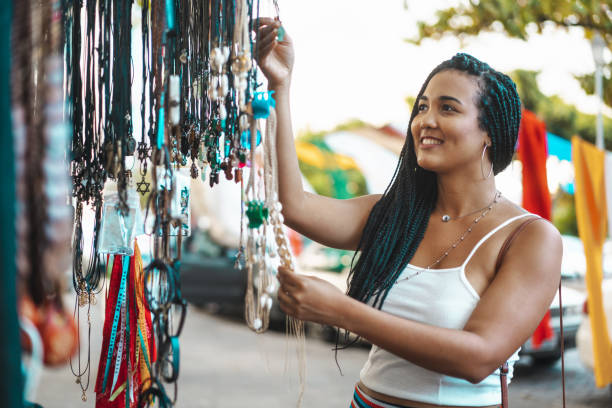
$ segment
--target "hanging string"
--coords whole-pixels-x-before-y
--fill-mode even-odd
[[[65,55],[67,80],[64,92],[72,107],[67,111],[73,123],[71,162],[75,201],[73,282],[77,294],[75,310],[95,304],[105,274],[98,248],[104,204],[103,189],[108,178],[116,182],[121,216],[128,217],[131,182],[130,160],[138,161],[139,179],[137,191],[148,198],[144,216],[153,222],[144,231],[152,236],[152,262],[144,268],[137,287],[126,286],[129,293],[122,302],[112,304],[122,290],[117,277],[109,287],[108,301],[117,309],[118,331],[106,354],[120,350],[126,362],[127,380],[110,369],[124,370],[115,355],[114,366],[102,357],[103,369],[109,371],[103,392],[114,402],[123,391],[126,404],[171,406],[176,400],[176,381],[179,374],[179,337],[187,309],[181,294],[179,277],[182,235],[188,232],[188,222],[176,213],[177,201],[189,203],[189,187],[179,190],[182,168],[190,165],[191,177],[207,180],[211,187],[220,182],[220,174],[241,185],[241,244],[239,254],[249,275],[245,316],[250,327],[260,333],[267,329],[275,284],[273,260],[279,257],[282,265],[294,268],[286,239],[283,234],[278,198],[277,166],[275,156],[275,114],[273,108],[266,124],[263,169],[258,169],[254,155],[261,139],[257,123],[262,101],[255,96],[258,87],[252,29],[259,11],[259,0],[141,0],[142,76],[139,141],[135,140],[132,125],[132,1],[106,0],[65,0],[64,19],[67,32]],[[131,346],[139,334],[141,319],[132,314],[132,310],[142,310],[139,301],[151,314],[151,344]],[[85,395],[89,380],[89,356],[84,369],[79,356],[75,374]],[[84,231],[82,216],[90,207],[94,212],[93,231]],[[303,324],[298,321],[289,321],[288,326],[303,344]],[[303,345],[299,352],[301,389],[298,404],[303,400],[304,359]],[[83,266],[84,237],[91,237],[89,264]],[[139,366],[148,368],[141,388],[136,373]],[[151,354],[149,363],[139,360],[148,347]],[[242,180],[244,166],[250,166],[249,181]],[[166,392],[167,384],[175,388],[173,399]]]
[[[264,163],[264,178],[266,190],[266,207],[270,209],[270,223],[273,228],[275,242],[277,246],[277,253],[280,257],[280,265],[292,272],[296,272],[295,263],[291,254],[289,241],[283,229],[282,205],[278,200],[279,183],[278,180],[278,164],[276,146],[276,135],[277,131],[276,118],[276,110],[271,107],[269,116],[266,122],[265,150]],[[286,325],[288,334],[296,338],[297,344],[296,350],[298,361],[298,368],[300,387],[297,404],[299,408],[303,401],[303,397],[305,389],[306,371],[306,359],[304,322],[291,316],[286,316]]]

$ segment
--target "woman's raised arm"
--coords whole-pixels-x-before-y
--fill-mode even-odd
[[[268,81],[268,88],[275,91],[274,96],[277,114],[277,148],[279,172],[279,199],[283,206],[283,214],[286,225],[315,241],[331,247],[355,250],[358,244],[364,227],[372,207],[380,199],[380,195],[369,195],[347,200],[339,200],[305,192],[303,188],[293,136],[289,98],[291,77],[294,60],[293,44],[290,37],[285,32],[283,41],[278,42],[277,38],[280,22],[267,18],[260,18],[256,47],[258,63]]]

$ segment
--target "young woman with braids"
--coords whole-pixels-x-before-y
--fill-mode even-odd
[[[331,199],[303,191],[291,128],[289,91],[294,55],[290,36],[278,43],[276,35],[280,22],[261,18],[258,33],[258,62],[275,94],[278,123],[278,152],[280,195],[286,225],[327,246],[358,251],[352,267],[347,295],[321,279],[279,271],[279,302],[283,311],[300,319],[343,328],[370,341],[373,346],[356,387],[351,406],[450,407],[478,407],[499,406],[501,399],[500,370],[511,369],[521,345],[529,338],[548,309],[559,283],[562,247],[559,233],[552,225],[518,207],[497,192],[494,177],[510,163],[515,150],[521,114],[520,102],[513,80],[471,56],[460,53],[436,67],[423,84],[411,114],[408,133],[394,177],[384,194],[344,200]]]

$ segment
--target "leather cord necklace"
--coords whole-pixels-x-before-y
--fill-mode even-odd
[[[76,369],[70,360],[71,369],[82,392],[81,398],[86,401],[86,391],[89,387],[90,369],[91,305],[96,303],[95,295],[99,293],[104,276],[96,250],[102,210],[102,190],[105,179],[105,175],[99,159],[101,130],[95,125],[101,123],[94,120],[94,112],[98,111],[100,101],[94,97],[95,87],[93,77],[96,73],[94,57],[95,37],[95,2],[88,1],[85,27],[81,27],[81,17],[82,1],[74,0],[65,5],[63,17],[66,29],[66,56],[67,72],[66,93],[71,103],[69,113],[73,126],[71,150],[71,164],[74,190],[75,204],[73,255],[73,283],[76,293],[74,312],[79,328],[81,323],[80,311],[81,307],[87,306],[88,343],[87,350],[87,361],[84,368],[81,363],[80,345],[81,341],[80,334],[78,338],[79,348]],[[82,223],[83,211],[86,204],[92,205],[94,209],[94,223],[92,245],[90,252],[90,261],[84,272],[82,263],[83,251],[83,230]],[[85,53],[81,52],[81,39],[84,32],[86,36]],[[107,29],[103,25],[100,29],[101,35]],[[80,72],[86,73],[85,82]],[[102,83],[108,78],[103,78],[98,83]],[[84,100],[82,88],[85,84]],[[100,64],[106,63],[102,57]],[[100,16],[104,15],[103,9]]]

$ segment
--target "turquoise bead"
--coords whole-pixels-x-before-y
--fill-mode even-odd
[[[282,25],[278,28],[277,37],[277,41],[281,42],[284,41],[285,33],[285,31]]]

